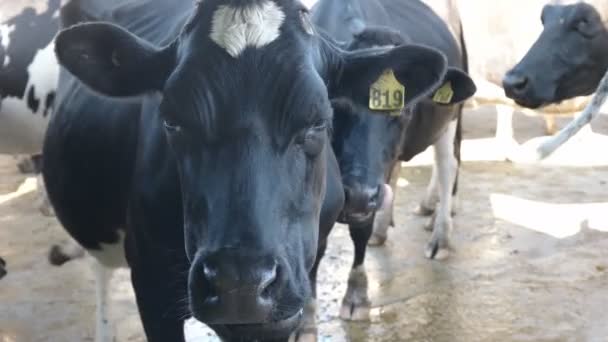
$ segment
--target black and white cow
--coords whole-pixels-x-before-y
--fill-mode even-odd
[[[382,46],[395,46],[413,42],[434,47],[446,54],[450,68],[442,84],[448,86],[437,92],[439,105],[429,97],[408,108],[389,111],[377,110],[364,101],[353,101],[352,93],[364,98],[368,88],[354,83],[332,99],[335,113],[333,145],[340,168],[345,192],[345,206],[340,220],[348,224],[355,249],[355,258],[341,312],[341,318],[357,320],[367,319],[370,307],[367,291],[367,279],[363,265],[367,245],[373,233],[372,244],[383,243],[387,235],[387,229],[392,220],[393,195],[401,161],[408,161],[431,145],[434,145],[435,159],[432,178],[420,211],[430,214],[436,212],[430,226],[433,233],[425,251],[427,258],[444,257],[447,253],[449,233],[452,229],[452,197],[456,192],[456,184],[459,162],[461,105],[455,105],[474,95],[475,85],[462,69],[466,70],[466,53],[460,39],[458,19],[451,28],[446,24],[452,21],[449,15],[443,18],[421,1],[335,0],[319,0],[312,9],[313,21],[339,41],[343,41],[349,50]],[[443,101],[439,97],[447,89],[450,93]]]
[[[44,135],[52,112],[59,72],[59,66],[54,54],[54,39],[59,27],[59,14],[62,0],[45,0],[29,1],[16,0],[3,3],[0,7],[0,153],[14,155],[32,155],[31,159],[24,159],[18,166],[23,173],[39,173],[40,157]],[[39,189],[42,202],[40,208],[46,215],[51,215],[52,211],[46,200],[43,185],[39,176]]]
[[[61,0],[46,0],[24,5],[22,1],[12,1],[8,4],[3,4],[4,10],[15,9],[20,12],[6,18],[0,24],[0,154],[37,154],[41,151],[43,138],[52,110],[59,71],[59,67],[53,52],[54,46],[53,40],[59,28],[59,15]]]
[[[81,0],[82,11],[113,23],[85,23],[63,30],[56,38],[56,53],[62,66],[55,113],[48,128],[43,151],[43,175],[57,216],[68,232],[97,259],[98,321],[97,341],[108,341],[105,291],[110,270],[128,263],[145,332],[149,341],[184,341],[183,321],[191,316],[211,326],[226,341],[284,341],[299,325],[305,308],[312,308],[316,269],[325,249],[328,234],[343,205],[344,192],[330,140],[333,113],[329,98],[353,86],[369,87],[387,69],[393,70],[398,84],[407,84],[406,104],[429,95],[442,81],[447,71],[446,57],[436,49],[415,45],[345,52],[315,29],[306,11],[298,0],[203,0],[194,7],[192,1],[132,0],[119,7],[107,6],[104,0]],[[364,103],[370,99],[353,96],[349,100]],[[303,333],[314,332],[314,327],[305,323]]]
[[[504,76],[503,83],[506,95],[525,107],[538,108],[549,104],[556,103],[575,97],[589,95],[595,92],[600,80],[608,69],[608,2],[601,0],[577,2],[571,4],[550,4],[545,6],[540,17],[544,28],[534,44],[520,62]]]

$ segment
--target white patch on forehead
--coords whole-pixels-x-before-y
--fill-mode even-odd
[[[211,32],[210,37],[213,41],[226,50],[231,56],[236,57],[247,47],[254,47],[259,48],[269,44],[278,38],[280,34],[280,29],[285,17],[285,15],[279,6],[272,1],[266,0],[252,5],[237,8],[229,6],[223,5],[218,8],[213,15]]]
[[[3,24],[5,25],[0,25],[0,30],[1,44],[5,51],[8,47],[10,43],[10,34],[15,30],[15,26],[14,25],[10,26]],[[10,59],[8,55],[5,55],[5,59],[4,64],[2,67],[6,67],[9,63]]]

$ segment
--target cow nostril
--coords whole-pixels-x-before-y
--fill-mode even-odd
[[[529,84],[529,80],[527,76],[510,73],[506,75],[504,79],[504,83],[505,87],[511,88],[513,90],[517,92],[521,92],[525,90]]]
[[[207,285],[207,298],[213,298],[217,297],[218,293],[217,292],[219,284],[218,283],[217,271],[205,264],[203,267],[203,273],[204,281]]]
[[[262,298],[269,298],[271,295],[271,291],[274,285],[277,281],[279,273],[279,268],[276,263],[270,270],[263,271],[261,277],[261,281],[259,287],[259,293]]]
[[[513,85],[516,90],[520,91],[525,89],[528,83],[528,79],[525,77],[521,77],[521,78],[517,80],[517,82]]]

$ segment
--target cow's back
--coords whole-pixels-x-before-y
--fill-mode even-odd
[[[372,0],[335,0],[331,1],[318,1],[313,7],[313,19],[316,25],[328,32],[331,36],[340,41],[350,41],[354,35],[366,27],[373,26],[387,26],[398,31],[415,43],[427,45],[438,49],[445,53],[451,66],[461,66],[461,49],[458,43],[459,39],[457,35],[459,31],[457,24],[458,20],[456,15],[448,9],[452,1],[447,0],[427,0],[429,5],[417,0],[411,1],[390,0],[386,1]],[[454,25],[447,26],[453,21]],[[447,16],[443,19],[441,15]]]

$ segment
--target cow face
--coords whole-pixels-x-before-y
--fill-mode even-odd
[[[579,3],[572,5],[548,5],[544,7],[541,19],[545,28],[540,36],[522,60],[510,71],[504,76],[503,83],[506,95],[525,107],[536,108],[547,104],[559,102],[577,96],[588,95],[594,92],[601,78],[608,67],[608,31],[598,11],[590,5],[585,3]]]
[[[408,98],[405,110],[385,111],[370,109],[369,89],[362,84],[352,84],[348,92],[336,94],[332,101],[334,112],[334,124],[333,147],[340,167],[345,193],[345,205],[340,219],[346,223],[357,224],[369,222],[376,210],[384,204],[384,186],[400,154],[407,126],[411,117],[414,103],[423,97]],[[376,46],[391,46],[403,44],[406,40],[398,33],[382,26],[367,29],[356,35],[350,44],[349,49],[354,50]],[[437,104],[450,105],[463,101],[474,94],[476,89],[473,82],[467,74],[456,68],[449,68],[442,84],[450,83],[452,95],[441,102],[439,98]],[[406,96],[409,91],[409,84],[404,84]],[[438,90],[437,87],[430,90]]]
[[[75,26],[61,32],[56,41],[57,54],[62,65],[88,86],[104,95],[124,97],[150,93],[160,94],[163,98],[155,116],[164,126],[164,133],[176,160],[180,179],[183,207],[184,227],[175,227],[185,234],[187,256],[191,262],[189,274],[189,300],[193,317],[211,326],[227,339],[284,337],[297,326],[305,301],[310,297],[309,272],[316,256],[320,210],[325,195],[326,161],[331,149],[329,145],[332,111],[329,99],[332,92],[343,92],[346,84],[356,83],[366,87],[387,68],[394,69],[397,77],[410,84],[411,97],[423,94],[440,82],[446,71],[445,57],[435,50],[417,46],[345,52],[317,33],[310,23],[306,10],[296,1],[236,1],[204,0],[174,43],[160,49],[111,24],[93,23]]]

